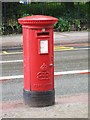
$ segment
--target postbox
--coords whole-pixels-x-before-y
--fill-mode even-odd
[[[50,16],[38,15],[31,15],[33,16],[29,16],[18,19],[18,21],[21,25],[22,23],[23,35],[23,44],[24,62],[24,84],[23,95],[26,106],[27,105],[35,107],[48,106],[52,105],[55,103],[55,99],[54,80],[54,63],[53,38],[53,26],[58,20],[59,19]]]

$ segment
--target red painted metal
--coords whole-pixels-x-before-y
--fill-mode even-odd
[[[22,18],[21,18],[18,20],[21,25],[22,23],[23,31],[23,39],[24,63],[24,88],[25,90],[36,91],[44,91],[53,90],[54,88],[54,61],[53,44],[53,24],[57,22],[58,19],[50,16],[38,15],[32,15],[34,16],[29,16]]]
[[[53,24],[57,22],[58,19],[50,16],[38,15],[34,15],[25,17],[19,19],[19,23],[23,25],[23,27],[32,28],[41,28],[45,27],[48,28],[52,27]]]

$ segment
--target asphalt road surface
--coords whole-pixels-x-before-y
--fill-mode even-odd
[[[61,51],[55,52],[54,56],[55,58],[54,57],[55,64],[54,62],[55,70],[55,71],[59,71],[57,72],[64,71],[79,70],[79,69],[81,70],[88,69],[88,55],[87,50],[68,50],[66,51]],[[23,56],[21,52],[21,54],[19,53],[15,54],[7,55],[3,55],[2,59],[3,61],[4,63],[2,63],[2,76],[18,75],[19,75],[23,74],[23,64],[22,59],[23,61]],[[22,61],[17,61],[17,60],[21,60]],[[8,62],[7,61],[11,61],[12,62]],[[6,61],[6,62],[5,63],[4,61]]]
[[[77,45],[70,46],[70,44],[68,48],[68,46],[59,47],[61,46],[55,46],[54,58],[55,64],[54,63],[55,68],[55,72],[71,71],[80,70],[88,70],[88,49],[86,45],[84,46],[80,45],[76,46]],[[66,74],[68,75],[56,76],[55,77],[55,90],[56,96],[69,95],[74,95],[80,93],[88,93],[88,74]],[[2,51],[2,60],[0,64],[2,63],[2,76],[14,76],[23,75],[23,55],[22,50],[11,50],[7,51]],[[2,98],[3,102],[7,101],[18,100],[22,100],[23,84],[23,79],[21,78],[17,79],[13,79],[4,81],[2,85]]]

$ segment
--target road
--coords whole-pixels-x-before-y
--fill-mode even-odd
[[[88,69],[88,54],[87,50],[68,50],[64,51],[59,52],[61,51],[59,51],[54,53],[55,67],[55,71],[60,71],[58,72],[63,71],[77,70],[81,69],[80,70]],[[12,54],[16,52],[13,51],[11,55],[9,54],[4,54],[2,58],[2,60],[4,63],[2,65],[2,76],[18,75],[23,74],[23,56],[21,51],[21,53],[17,52],[17,54]],[[19,61],[16,60],[21,60]],[[7,62],[4,62],[5,61]],[[9,61],[11,62],[8,62]]]
[[[57,44],[54,47],[55,52],[54,53],[54,61],[55,73],[54,71],[55,79],[55,105],[53,106],[38,108],[33,108],[24,106],[23,97],[23,55],[22,50],[14,50],[2,51],[0,54],[0,58],[2,55],[2,61],[0,61],[0,64],[2,64],[2,75],[0,78],[0,87],[2,87],[2,103],[0,99],[0,108],[2,105],[2,116],[6,118],[55,118],[88,118],[88,76],[87,72],[88,68],[88,44],[86,43],[75,43],[73,44],[65,44],[61,45]]]
[[[55,46],[54,58],[55,64],[54,63],[55,68],[55,72],[69,71],[84,70],[88,70],[88,51],[86,43],[83,43],[83,46],[82,44],[76,45],[77,44],[62,46],[59,45]],[[66,74],[68,75],[56,76],[55,77],[55,86],[56,96],[71,95],[82,93],[87,93],[88,91],[88,75],[86,74]],[[10,50],[6,51],[3,51],[2,54],[2,76],[14,76],[23,75],[23,55],[22,50]],[[3,98],[3,102],[7,101],[18,100],[22,100],[23,79],[21,78],[17,79],[13,79],[9,80],[3,82],[2,87]]]

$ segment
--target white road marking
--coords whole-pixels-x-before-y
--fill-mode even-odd
[[[78,48],[81,50],[89,50],[90,48]],[[77,47],[76,49],[78,49]]]
[[[67,71],[59,72],[54,72],[54,75],[57,76],[65,75],[72,74],[90,74],[90,70],[75,70],[71,71]],[[0,77],[0,81],[9,80],[15,79],[19,79],[24,77],[24,75],[16,75],[14,76],[4,76]]]
[[[8,61],[0,61],[0,63],[14,63],[23,62],[23,60],[12,60]]]
[[[67,71],[59,72],[54,72],[54,75],[57,76],[61,75],[74,74],[82,74],[89,73],[90,71],[90,70],[75,70],[71,71]]]
[[[0,77],[0,80],[4,80],[13,79],[17,79],[25,77],[22,75],[17,75],[15,76],[6,76]]]

